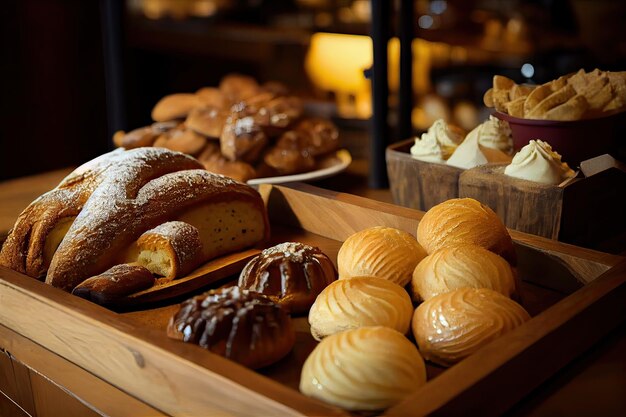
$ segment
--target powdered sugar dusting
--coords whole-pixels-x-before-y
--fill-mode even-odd
[[[196,227],[184,222],[178,221],[170,221],[162,224],[144,233],[141,238],[146,237],[151,235],[160,237],[168,241],[174,250],[181,264],[191,259],[197,254],[200,249],[199,233]]]
[[[216,196],[229,194],[236,198],[247,198],[261,201],[259,195],[251,188],[226,177],[204,171],[198,161],[183,154],[162,148],[139,148],[128,151],[110,153],[109,167],[100,174],[103,178],[90,196],[59,247],[50,266],[47,282],[70,290],[86,277],[100,272],[111,264],[118,252],[138,238],[144,231],[157,226],[193,204]]]
[[[292,261],[300,263],[304,262],[305,256],[310,255],[312,251],[315,252],[319,252],[316,248],[297,242],[285,242],[264,250],[263,249],[261,256],[267,257],[273,255],[282,253],[285,258]]]

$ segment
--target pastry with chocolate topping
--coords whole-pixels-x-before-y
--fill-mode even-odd
[[[322,290],[336,279],[336,272],[332,261],[318,248],[295,242],[286,242],[264,250],[261,254],[254,258],[245,266],[240,275],[238,283],[239,287],[262,293],[288,309],[291,313],[298,314],[306,313]]]
[[[270,365],[285,356],[292,348],[295,342],[295,332],[286,309],[274,302],[264,295],[236,287],[231,287],[210,291],[204,294],[190,299],[181,304],[180,310],[170,319],[167,330],[168,336],[175,339],[197,344],[201,347],[251,368],[259,368]]]

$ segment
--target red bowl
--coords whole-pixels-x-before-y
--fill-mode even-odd
[[[512,132],[514,149],[517,151],[534,139],[540,139],[549,143],[553,149],[562,155],[562,160],[572,167],[578,166],[580,162],[603,154],[615,152],[626,131],[626,112],[622,111],[598,118],[573,121],[561,121],[526,119],[519,118],[495,111],[494,116],[509,123]]]

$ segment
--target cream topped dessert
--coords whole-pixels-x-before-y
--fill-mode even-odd
[[[411,147],[410,154],[416,159],[429,162],[444,163],[452,154],[459,144],[463,141],[464,135],[462,130],[455,126],[447,124],[443,119],[438,119],[421,137],[415,139],[415,144]]]
[[[510,176],[540,183],[556,185],[575,175],[574,171],[570,169],[567,163],[561,161],[561,155],[552,149],[551,145],[541,140],[532,140],[517,153],[510,164],[505,168],[504,173]]]
[[[471,131],[447,161],[448,165],[454,166],[459,168],[468,169],[489,163],[510,163],[511,157],[508,153],[512,147],[512,140],[510,136],[510,129],[507,123],[491,116],[490,119],[481,124]]]
[[[482,126],[479,137],[479,144],[482,146],[498,150],[510,155],[513,153],[513,143],[512,132],[507,121],[499,119],[491,115],[488,120],[483,123]]]

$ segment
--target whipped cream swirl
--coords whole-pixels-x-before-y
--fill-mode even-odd
[[[420,138],[416,138],[415,142],[410,151],[413,158],[428,162],[443,163],[447,160],[457,147],[463,140],[464,135],[460,128],[447,124],[443,119],[438,119]]]
[[[479,145],[489,148],[498,150],[510,155],[513,153],[513,143],[512,132],[507,121],[501,120],[491,115],[488,120],[483,123],[479,138]]]
[[[507,123],[492,117],[472,130],[447,161],[447,164],[460,168],[468,169],[489,163],[509,163],[511,160],[511,156],[502,150],[512,149],[512,138],[509,144],[509,139],[510,129]]]
[[[514,157],[510,165],[505,168],[504,173],[509,176],[545,184],[549,184],[556,185],[575,175],[574,171],[570,169],[567,163],[561,161],[561,155],[552,149],[551,145],[541,140],[529,140],[528,145],[524,146]]]

